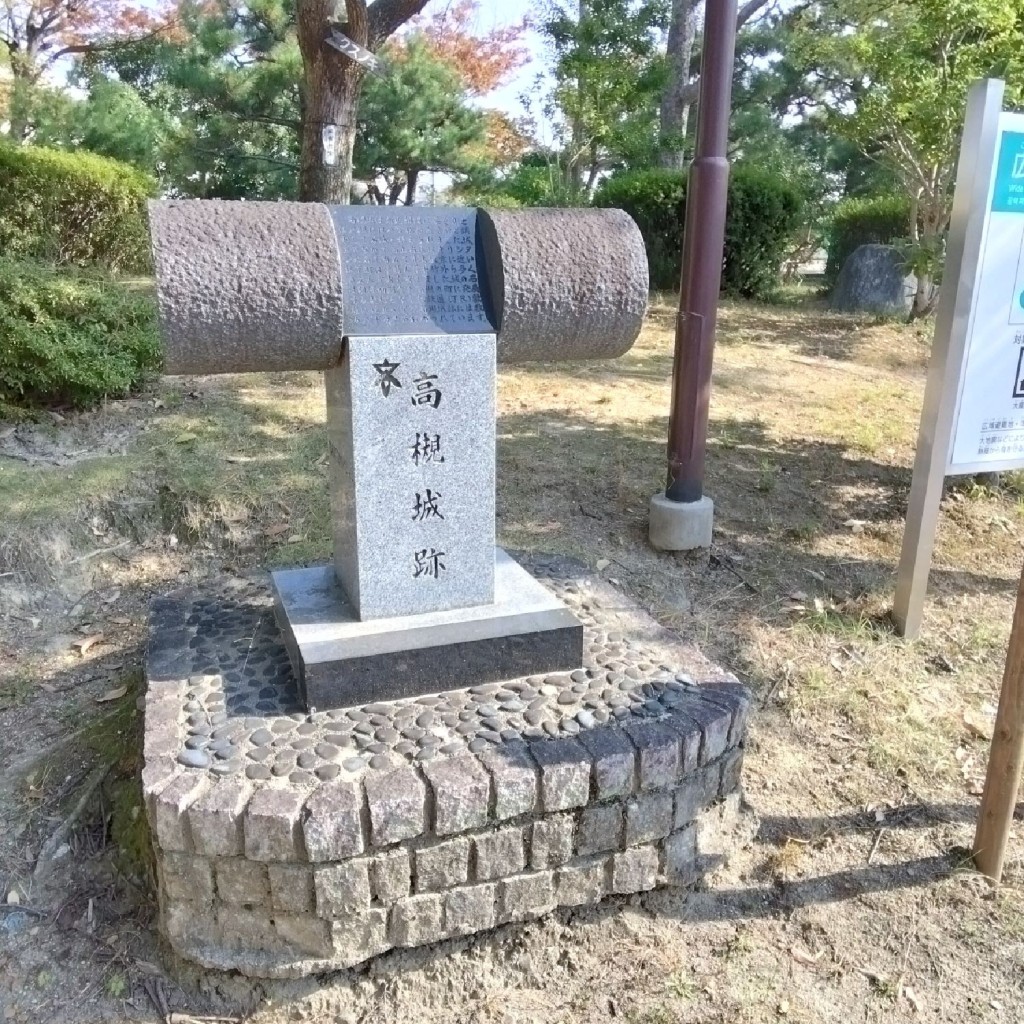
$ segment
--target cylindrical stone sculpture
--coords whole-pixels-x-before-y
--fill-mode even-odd
[[[338,364],[343,346],[342,284],[334,229],[326,206],[293,202],[187,201],[152,202],[149,209],[156,273],[161,332],[164,342],[164,371],[171,374],[205,374],[320,369]]]
[[[197,374],[326,369],[339,365],[346,335],[389,333],[365,326],[366,302],[354,302],[366,289],[386,287],[389,281],[417,288],[414,270],[435,289],[432,295],[407,298],[411,307],[436,308],[451,288],[454,302],[465,302],[465,287],[473,291],[497,335],[497,362],[615,358],[629,349],[639,334],[647,303],[648,267],[641,233],[629,215],[617,210],[564,210],[468,211],[478,254],[467,263],[450,263],[452,218],[440,209],[417,208],[415,226],[408,210],[378,211],[396,221],[362,232],[377,238],[350,254],[344,239],[362,219],[318,203],[193,201],[153,202],[150,214],[166,372]],[[408,247],[394,241],[405,221],[411,232]],[[437,334],[468,332],[439,319]],[[343,299],[347,289],[354,310],[347,324]],[[424,334],[420,326],[390,333]],[[472,332],[486,331],[486,323],[472,323]]]
[[[648,300],[648,265],[642,236],[632,217],[620,210],[592,209],[533,209],[525,210],[481,210],[479,223],[492,302],[497,315],[498,361],[508,363],[547,360],[570,360],[617,357],[627,352],[639,335]]]

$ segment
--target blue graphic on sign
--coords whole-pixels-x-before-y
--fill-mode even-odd
[[[1024,213],[1024,132],[1003,132],[997,166],[995,185],[991,208],[993,212]]]

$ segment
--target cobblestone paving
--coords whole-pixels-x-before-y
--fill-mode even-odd
[[[163,599],[155,618],[159,628],[187,634],[189,688],[183,708],[185,739],[177,759],[181,766],[206,769],[219,776],[241,773],[257,782],[285,776],[293,785],[313,785],[373,769],[385,770],[401,763],[425,764],[441,755],[484,752],[505,742],[575,736],[606,724],[661,716],[682,702],[695,680],[670,665],[662,645],[642,636],[628,635],[621,615],[632,607],[606,585],[586,579],[579,564],[563,559],[523,560],[527,567],[559,597],[584,624],[584,664],[575,671],[528,677],[408,700],[317,712],[304,711],[275,618],[269,588],[258,583],[235,581],[232,593],[190,593]]]

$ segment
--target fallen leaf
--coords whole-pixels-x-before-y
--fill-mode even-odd
[[[130,625],[132,620],[130,618],[122,616],[113,617],[109,620],[112,624],[123,625]]]
[[[225,461],[231,464],[239,464],[250,463],[256,460],[252,457],[241,455],[229,455],[225,457]]]
[[[278,537],[288,532],[290,528],[289,524],[285,523],[278,523],[268,528],[265,532],[268,537]]]
[[[801,590],[797,590],[786,596],[788,600],[796,602],[805,602],[809,600],[809,597],[807,593]]]
[[[96,698],[96,703],[104,703],[114,701],[120,699],[126,695],[128,690],[127,685],[122,685]]]
[[[923,1004],[913,988],[907,986],[903,988],[903,993],[909,1003],[915,1012],[920,1013],[923,1008]]]
[[[302,542],[303,538],[302,536],[297,534],[293,534],[286,539],[286,543],[293,544]]]
[[[79,656],[83,656],[94,646],[103,641],[104,637],[102,633],[95,633],[74,641],[71,646],[78,650]]]
[[[973,709],[966,709],[963,714],[963,721],[969,732],[981,739],[986,740],[991,740],[993,733],[993,722],[987,717],[980,712]]]
[[[608,567],[611,564],[609,559],[603,558],[597,561],[596,565],[597,571],[602,571]]]
[[[824,953],[824,948],[813,955],[809,952],[798,946],[793,946],[790,951],[791,955],[795,961],[808,968],[815,969],[818,965]]]
[[[186,432],[181,433],[174,438],[175,443],[180,444],[184,444],[189,443],[198,439],[198,435],[192,432]]]

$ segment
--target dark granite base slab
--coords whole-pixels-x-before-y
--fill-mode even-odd
[[[304,703],[309,709],[326,710],[464,688],[527,676],[579,669],[583,662],[583,624],[548,590],[499,548],[495,560],[495,601],[494,605],[360,622],[329,566],[272,573],[276,615]]]

